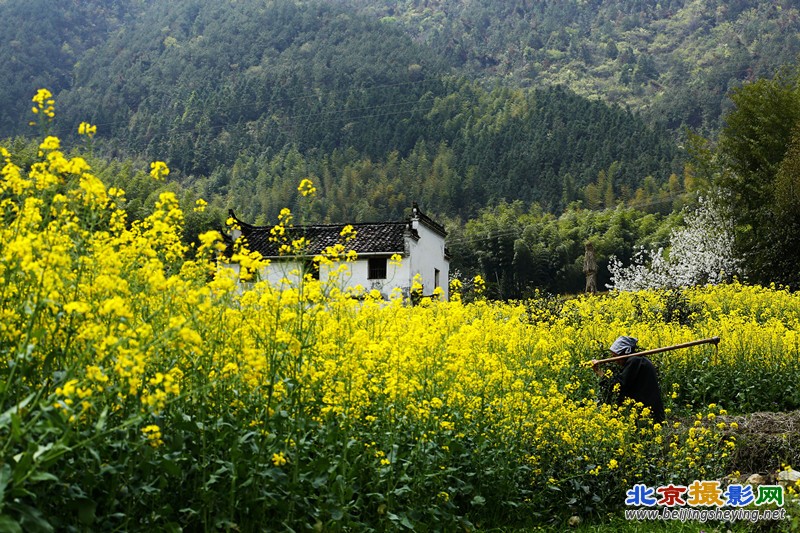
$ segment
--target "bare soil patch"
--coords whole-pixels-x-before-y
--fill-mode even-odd
[[[735,437],[737,446],[729,470],[745,473],[759,473],[765,475],[772,475],[787,464],[800,469],[800,410],[789,412],[758,412],[745,415],[717,417],[727,424],[736,423],[738,428],[729,430],[729,434]]]

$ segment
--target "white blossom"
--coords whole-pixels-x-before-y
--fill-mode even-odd
[[[611,282],[607,288],[628,291],[633,291],[651,288],[676,288],[708,283],[717,284],[738,273],[742,263],[733,255],[734,236],[731,219],[725,216],[719,202],[701,198],[697,209],[685,213],[684,226],[671,231],[668,251],[661,248],[654,250],[637,249],[631,265],[625,266],[615,257],[610,258],[609,268],[611,275]]]

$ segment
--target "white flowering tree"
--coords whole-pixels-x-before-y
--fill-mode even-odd
[[[697,209],[685,213],[683,226],[672,231],[668,249],[646,250],[642,248],[637,251],[630,265],[624,266],[615,256],[610,258],[609,266],[611,281],[607,288],[627,291],[632,291],[653,288],[677,288],[707,283],[716,284],[740,272],[741,262],[735,257],[733,249],[734,235],[731,219],[725,215],[720,202],[709,198],[701,198]]]

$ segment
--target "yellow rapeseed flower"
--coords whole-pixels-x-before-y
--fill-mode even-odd
[[[158,180],[163,180],[169,175],[170,171],[168,167],[165,162],[161,161],[155,161],[150,164],[150,174],[153,179]]]
[[[161,431],[160,426],[152,424],[142,428],[142,432],[146,438],[149,445],[153,447],[160,447],[163,443]]]
[[[78,129],[78,134],[87,136],[89,139],[93,138],[96,133],[97,129],[97,125],[92,125],[86,122],[80,122]]]
[[[297,190],[301,193],[302,196],[312,196],[316,193],[316,189],[310,179],[304,178],[300,183]]]
[[[283,452],[281,451],[282,452],[273,453],[272,458],[272,462],[274,466],[279,467],[285,465],[288,461]]]

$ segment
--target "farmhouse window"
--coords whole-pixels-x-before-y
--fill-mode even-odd
[[[368,279],[386,279],[387,275],[387,260],[384,256],[384,258],[368,258]]]
[[[319,280],[320,276],[319,264],[314,262],[313,260],[306,260],[303,265],[303,275],[310,274],[312,279]]]

